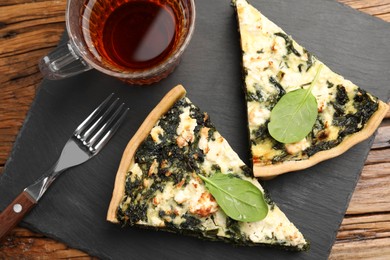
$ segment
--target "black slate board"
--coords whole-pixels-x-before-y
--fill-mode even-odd
[[[272,248],[256,247],[237,247],[220,242],[212,242],[175,234],[130,228],[123,229],[105,221],[106,211],[110,200],[117,167],[125,146],[150,111],[168,90],[180,83],[186,87],[189,98],[203,110],[208,112],[217,128],[245,162],[249,161],[245,108],[242,89],[239,40],[234,12],[228,0],[198,0],[196,30],[191,43],[176,71],[165,80],[148,87],[133,87],[94,71],[61,81],[43,81],[18,137],[0,180],[0,209],[4,209],[11,200],[56,160],[62,147],[73,130],[90,111],[111,92],[117,93],[131,108],[127,122],[102,152],[92,160],[65,173],[51,188],[38,205],[25,219],[22,225],[32,229],[101,258],[125,259],[244,259],[250,257],[280,259],[327,259],[372,142],[372,138],[354,147],[342,156],[322,163],[304,171],[286,174],[264,184],[280,207],[311,242],[311,251],[302,253],[287,252]],[[389,24],[344,6],[332,0],[252,0],[251,3],[283,28],[305,47],[333,69],[385,101],[389,99],[390,65],[390,28]]]

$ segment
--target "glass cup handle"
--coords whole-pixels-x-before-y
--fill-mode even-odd
[[[86,62],[86,61],[75,52],[74,48],[70,42],[68,42],[59,46],[53,51],[47,55],[42,58],[39,63],[39,68],[44,77],[50,79],[55,80],[70,77],[89,70],[93,68]]]

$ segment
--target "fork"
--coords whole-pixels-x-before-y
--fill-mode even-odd
[[[112,101],[114,93],[112,93],[77,127],[72,135],[66,143],[57,162],[44,174],[35,182],[23,190],[6,208],[0,215],[0,241],[4,238],[22,219],[38,202],[49,187],[64,170],[73,167],[85,162],[98,154],[123,122],[129,109],[125,107],[124,103],[118,105],[119,97]]]

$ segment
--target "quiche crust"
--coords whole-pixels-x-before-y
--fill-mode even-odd
[[[371,136],[376,130],[385,116],[389,108],[387,104],[379,100],[378,101],[378,109],[371,117],[367,122],[364,128],[358,132],[352,134],[352,135],[345,137],[343,141],[338,145],[328,150],[321,151],[317,153],[305,160],[297,161],[285,161],[277,164],[269,165],[263,165],[255,163],[253,165],[253,170],[254,176],[263,179],[270,179],[275,177],[284,173],[301,170],[311,167],[318,163],[338,156],[342,154],[348,150],[355,145],[365,140]]]
[[[148,135],[155,124],[159,119],[163,115],[171,108],[174,103],[186,95],[186,91],[182,85],[178,85],[171,90],[170,90],[150,113],[139,128],[126,147],[123,154],[116,176],[113,192],[106,219],[111,222],[118,223],[118,218],[117,220],[116,214],[118,207],[125,193],[125,188],[124,184],[125,182],[126,174],[130,168],[134,165],[134,156],[139,146],[144,140]]]

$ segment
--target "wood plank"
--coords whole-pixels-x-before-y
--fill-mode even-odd
[[[365,163],[366,165],[379,163],[383,163],[390,162],[390,149],[374,149],[376,150],[371,150],[369,154]]]
[[[390,163],[379,163],[365,166],[362,173],[361,177],[352,196],[351,201],[347,210],[347,215],[352,214],[368,214],[375,213],[386,212],[390,213],[390,191],[389,187],[390,179]]]
[[[390,21],[390,13],[385,13],[381,14],[376,16],[376,17],[386,21]]]
[[[0,41],[0,58],[5,57],[11,57],[14,55],[25,53],[39,49],[46,44],[51,43],[57,39],[58,41],[58,35],[63,32],[63,28],[62,24],[60,25],[55,24],[49,29],[43,28],[32,31],[28,31],[18,34],[17,34],[10,38],[8,38],[7,42],[3,41]]]
[[[337,235],[337,240],[341,242],[346,240],[350,241],[354,241],[366,239],[383,238],[390,238],[390,231],[389,227],[390,223],[390,214],[371,214],[371,215],[347,217],[343,220],[342,225],[338,234]]]
[[[381,125],[381,126],[377,131],[377,133],[372,149],[377,149],[390,148],[390,142],[389,144],[390,136],[390,120],[384,120]]]
[[[334,246],[331,254],[329,258],[331,260],[348,260],[352,259],[357,260],[375,259],[380,260],[388,260],[390,255],[390,238],[379,238],[381,239],[364,240],[350,241],[346,242],[342,241],[337,241]]]
[[[28,3],[39,2],[50,2],[47,0],[0,0],[0,7],[2,7],[12,5],[24,4]],[[51,2],[58,2],[58,0],[54,1]],[[59,0],[62,1],[64,0]]]
[[[337,0],[340,2],[346,4],[346,5],[365,13],[369,14],[384,20],[386,21],[390,21],[390,2],[386,0]]]
[[[62,259],[69,259],[73,258],[82,259],[97,259],[87,255],[82,251],[70,248],[64,244],[55,241],[51,239],[46,238],[43,236],[23,228],[15,228],[12,232],[2,244],[0,248],[0,259]]]
[[[368,0],[370,1],[362,0],[340,0],[339,2],[343,3],[355,9],[359,9],[357,10],[363,9],[364,11],[364,9],[376,7],[389,5],[390,4],[386,1],[380,0]]]
[[[9,155],[16,136],[22,125],[26,114],[35,95],[37,87],[42,79],[37,66],[37,60],[51,49],[56,46],[64,27],[64,15],[66,0],[0,0],[0,87],[1,91],[0,100],[0,174]],[[390,182],[390,120],[386,120],[381,126],[363,170],[361,178],[353,195],[345,218],[340,228],[336,241],[329,259],[389,259],[390,255],[390,194],[387,187]],[[65,245],[23,228],[15,228],[5,242],[0,242],[0,259],[49,259],[64,258],[93,259],[81,251],[69,248]],[[338,0],[340,2],[384,20],[390,22],[390,0]],[[390,118],[390,111],[386,117]]]
[[[38,2],[38,1],[19,3],[21,4],[3,6],[0,15],[0,21],[4,24],[11,24],[23,21],[30,21],[36,19],[40,19],[43,17],[46,19],[56,16],[61,16],[64,22],[64,17],[66,5],[66,1],[62,0],[60,1],[44,1]]]

